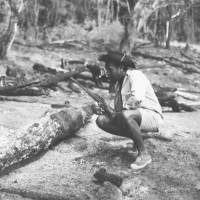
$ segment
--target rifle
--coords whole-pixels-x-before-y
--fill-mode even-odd
[[[98,103],[100,107],[108,116],[112,117],[113,114],[108,107],[107,103],[105,101],[102,97],[97,94],[92,92],[85,87],[75,79],[71,77],[70,80],[72,80],[74,82],[81,88],[93,99]]]

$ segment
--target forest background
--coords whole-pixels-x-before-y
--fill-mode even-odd
[[[1,36],[7,34],[8,28],[8,22],[3,25],[11,14],[13,19],[17,21],[19,28],[17,36],[17,41],[25,41],[31,43],[50,42],[58,40],[72,40],[85,41],[87,45],[94,47],[110,45],[116,49],[122,50],[126,45],[130,45],[129,49],[134,46],[138,38],[142,38],[152,41],[156,46],[160,45],[169,48],[171,40],[175,40],[180,42],[193,43],[198,43],[200,40],[200,17],[199,13],[200,7],[200,1],[196,0],[136,0],[58,0],[20,0],[16,1],[8,0],[1,0],[0,17],[1,28],[0,32]],[[23,8],[16,15],[15,8],[21,4]],[[10,7],[12,12],[8,12]]]

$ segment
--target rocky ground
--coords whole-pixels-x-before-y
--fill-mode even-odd
[[[130,140],[115,136],[109,135],[98,128],[95,123],[96,116],[94,114],[88,124],[71,137],[63,140],[59,143],[50,147],[50,149],[27,161],[20,164],[19,166],[8,173],[2,173],[0,180],[0,195],[1,199],[16,200],[34,199],[63,200],[84,200],[88,199],[95,200],[120,200],[145,199],[154,200],[183,200],[188,199],[199,200],[200,192],[200,142],[199,121],[200,111],[190,113],[184,112],[178,113],[174,113],[166,108],[164,113],[165,123],[160,131],[161,134],[172,138],[172,142],[164,142],[153,139],[149,139],[144,143],[152,157],[153,162],[149,166],[142,170],[136,172],[130,169],[130,165],[133,161],[133,157],[128,151],[127,143],[131,142]],[[81,94],[73,94],[70,90],[61,93],[59,89],[57,92],[52,92],[49,97],[35,98],[31,98],[36,103],[31,103],[1,102],[0,107],[2,114],[0,118],[1,133],[4,137],[4,143],[6,140],[6,133],[11,130],[19,129],[40,119],[46,111],[49,111],[51,102],[63,103],[63,99],[69,98],[72,105],[79,106],[86,101],[90,101]],[[9,59],[21,66],[31,78],[34,75],[31,69],[33,62],[40,62],[53,67],[59,66],[60,60],[60,56],[84,58],[92,59],[98,55],[92,51],[85,52],[57,51],[51,52],[47,50],[42,50],[34,48],[28,48],[15,46],[10,55]],[[99,185],[94,182],[93,174],[102,166],[109,172],[119,175],[124,179],[120,189],[109,182]],[[178,80],[179,76],[183,78],[181,72],[174,75],[172,69],[167,68],[167,72],[172,76],[166,76],[163,71],[148,71],[151,80],[161,81],[161,84],[166,84],[166,81],[173,86],[173,82],[177,85],[182,85]],[[27,100],[27,97],[23,97],[22,100]]]

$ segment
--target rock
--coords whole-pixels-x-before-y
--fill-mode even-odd
[[[117,186],[118,187],[120,187],[123,181],[122,177],[116,174],[108,173],[105,168],[101,168],[96,172],[95,172],[94,176],[97,180],[98,181],[100,182],[98,183],[109,182]]]
[[[104,187],[99,187],[98,191],[96,193],[96,198],[99,200],[120,200],[124,199],[122,197],[122,193],[120,189],[114,185],[109,182],[105,182],[103,186]]]

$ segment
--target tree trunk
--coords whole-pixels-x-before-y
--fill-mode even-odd
[[[97,4],[98,14],[98,26],[101,27],[102,23],[102,17],[101,19],[102,11],[101,7],[102,5],[102,0],[98,0],[98,6]]]
[[[12,38],[14,27],[14,22],[12,21],[11,12],[11,8],[8,2],[4,0],[5,1],[1,0],[1,2],[3,5],[3,6],[0,11],[2,16],[3,20],[0,25],[1,26],[0,47],[0,59],[4,58],[6,56],[9,44]],[[2,28],[3,26],[3,30]]]
[[[155,45],[154,43],[155,47],[158,47],[159,46],[158,39],[159,35],[158,37],[158,19],[159,21],[158,16],[159,18],[158,12],[160,11],[156,10],[155,13],[155,18],[154,31],[154,35],[156,36],[155,41]]]
[[[2,143],[0,151],[1,155],[0,166],[0,172],[4,171],[5,169],[15,165],[27,159],[29,159],[48,149],[52,145],[63,139],[72,135],[84,125],[92,114],[91,103],[84,105],[79,109],[75,108],[76,107],[71,107],[49,115],[48,114],[40,120],[37,121],[33,124],[27,128],[22,130],[17,131],[15,134],[10,134],[8,138],[8,143]]]
[[[21,4],[19,8],[14,7],[13,8],[14,4],[11,4],[11,1],[1,0],[2,6],[0,9],[0,14],[4,15],[3,16],[4,21],[0,23],[0,26],[7,27],[7,29],[2,31],[2,29],[0,29],[1,33],[0,31],[0,59],[5,58],[7,54],[8,51],[12,45],[12,43],[13,43],[18,29],[17,24],[18,19],[16,18],[19,16],[17,16],[21,10],[23,5],[23,1],[21,1]],[[2,12],[3,10],[3,14]]]
[[[192,43],[195,43],[195,28],[194,15],[194,3],[192,0]]]
[[[106,23],[108,24],[109,23],[111,10],[110,8],[111,6],[111,0],[108,0],[107,5],[106,18]]]
[[[170,47],[170,43],[172,32],[172,7],[171,6],[167,6],[167,8],[166,8],[168,12],[168,19],[166,23],[166,46],[165,46],[168,50]]]
[[[170,47],[170,43],[172,31],[172,21],[170,20],[166,22],[166,46],[165,46],[168,50]]]

